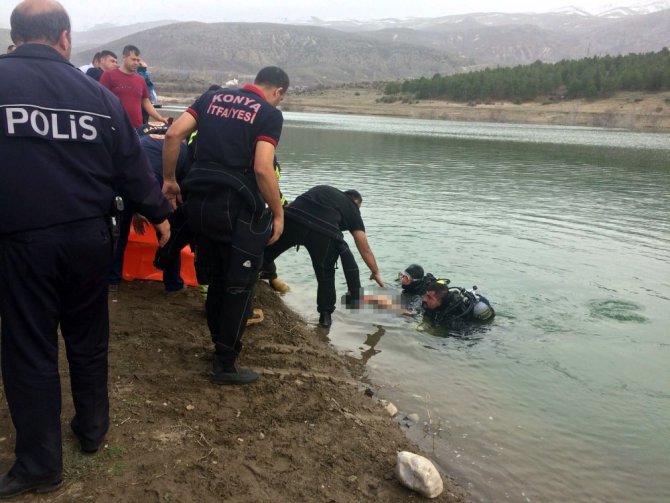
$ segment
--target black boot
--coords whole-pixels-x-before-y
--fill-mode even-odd
[[[92,454],[96,453],[99,449],[104,439],[104,437],[98,441],[94,441],[86,437],[79,431],[76,415],[72,420],[70,424],[72,430],[75,436],[80,442],[81,451],[86,454]]]
[[[322,312],[320,315],[319,321],[319,325],[326,328],[330,327],[332,324],[331,313],[327,312]]]
[[[217,384],[224,384],[228,385],[241,384],[250,384],[258,380],[259,376],[258,374],[250,369],[240,368],[236,366],[234,362],[221,362],[215,355],[213,362],[212,369],[209,373],[210,382]]]
[[[51,481],[47,480],[22,480],[15,477],[9,472],[6,472],[0,479],[0,499],[10,498],[27,492],[45,493],[59,489],[63,485],[62,480]]]

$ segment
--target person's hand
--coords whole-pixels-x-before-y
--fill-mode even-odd
[[[162,191],[164,195],[169,202],[173,210],[175,210],[177,206],[182,203],[180,187],[176,181],[167,181],[166,179],[163,183]]]
[[[168,118],[161,116],[160,115],[159,121],[166,125],[170,125],[170,121],[169,118]]]
[[[147,219],[143,216],[138,214],[134,214],[132,220],[132,225],[134,230],[136,234],[141,235],[145,234],[145,225],[149,223]]]
[[[375,273],[373,273],[371,274],[369,279],[374,280],[375,280],[378,285],[383,288],[385,286],[380,274],[379,271]]]
[[[170,237],[170,225],[167,219],[159,223],[154,225],[159,241],[159,247],[162,247],[166,244]]]
[[[283,232],[284,225],[284,221],[283,216],[273,216],[273,227],[272,234],[267,244],[267,247],[277,241]]]

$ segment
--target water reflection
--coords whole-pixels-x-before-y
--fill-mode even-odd
[[[370,359],[377,354],[381,353],[381,350],[376,349],[377,345],[386,332],[386,329],[380,325],[376,325],[376,331],[372,333],[367,335],[364,344],[369,347],[366,349],[361,348],[361,361],[366,364],[367,364]]]

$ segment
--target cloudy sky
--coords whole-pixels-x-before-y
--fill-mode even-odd
[[[366,20],[393,17],[432,17],[473,12],[544,12],[572,5],[577,6],[591,13],[598,13],[614,6],[650,3],[652,0],[573,0],[544,0],[540,3],[535,0],[471,0],[467,2],[452,0],[278,0],[273,2],[265,0],[60,0],[68,11],[75,31],[88,29],[97,24],[110,23],[119,25],[166,19],[183,21],[192,20],[206,22],[243,21],[288,22],[307,19],[312,16],[327,20],[350,19]],[[19,0],[0,0],[0,26],[8,28],[10,13]]]

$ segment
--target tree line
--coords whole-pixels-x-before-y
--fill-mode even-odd
[[[467,73],[445,76],[436,73],[432,78],[423,78],[388,83],[383,92],[390,98],[397,96],[412,96],[417,99],[445,99],[464,102],[502,100],[517,102],[529,101],[542,96],[558,99],[573,99],[578,98],[597,99],[607,97],[618,91],[641,91],[656,92],[670,89],[670,51],[665,46],[662,51],[622,56],[597,56],[574,60],[565,60],[555,63],[543,63],[537,60],[534,64],[512,67],[487,69]]]

